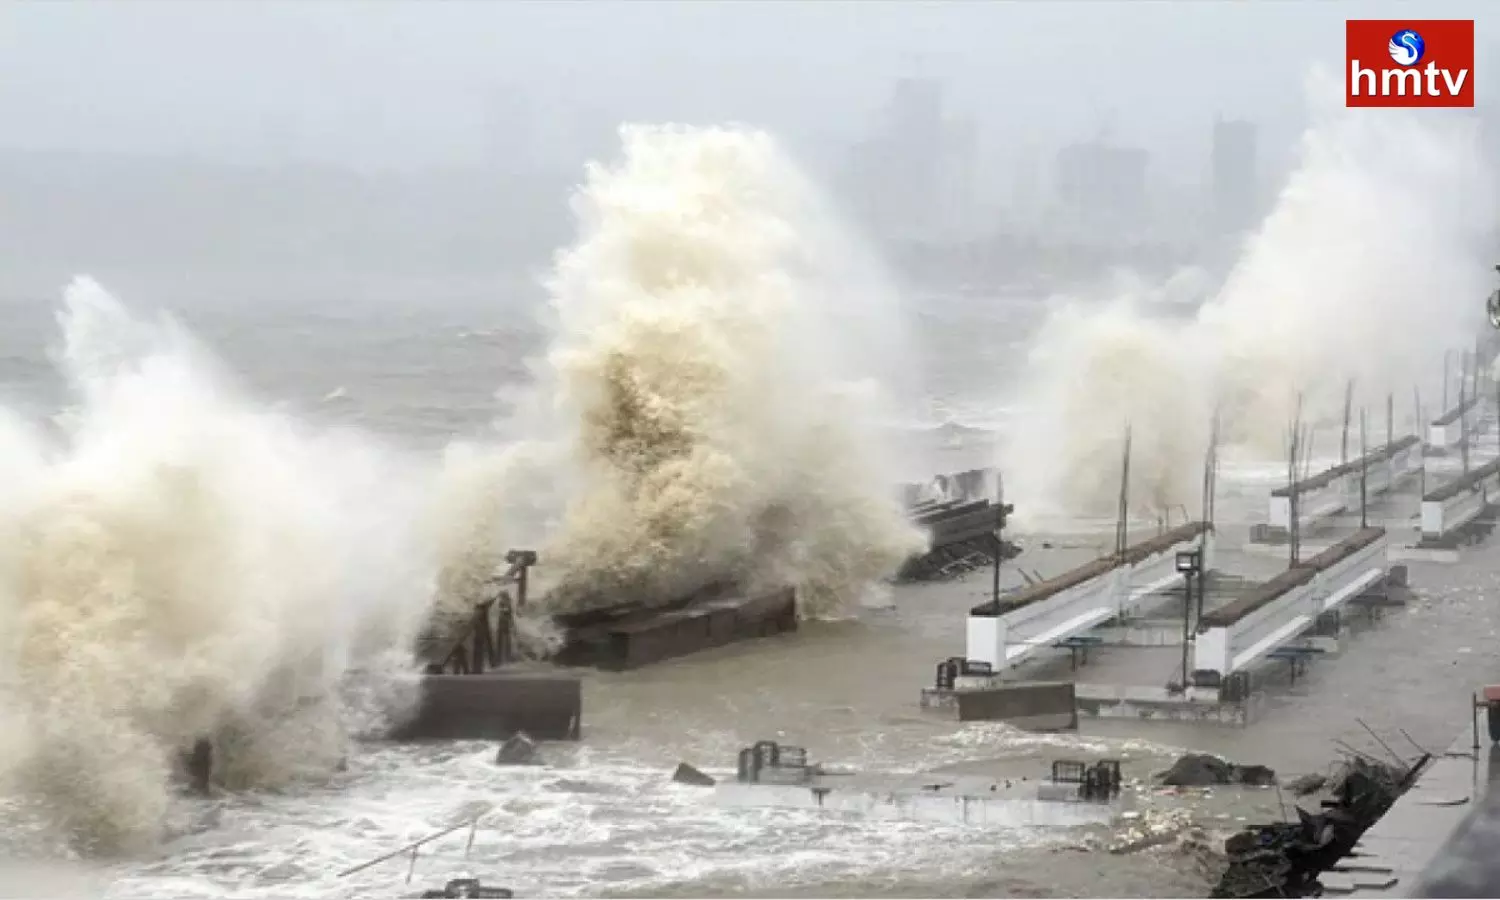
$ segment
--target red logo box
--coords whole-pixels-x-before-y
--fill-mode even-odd
[[[1474,107],[1474,20],[1347,20],[1346,25],[1346,106],[1351,107]]]

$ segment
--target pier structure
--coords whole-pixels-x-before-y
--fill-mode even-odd
[[[514,618],[526,604],[531,568],[538,561],[536,552],[515,549],[507,554],[508,570],[494,582],[494,595],[476,603],[471,617],[456,635],[430,636],[419,650],[428,662],[419,682],[419,696],[413,715],[393,728],[389,737],[401,741],[448,739],[505,740],[521,732],[543,740],[577,740],[581,734],[582,690],[579,678],[561,672],[520,670],[513,665],[518,659]]]
[[[1267,522],[1252,527],[1251,540],[1256,543],[1285,544],[1294,526],[1303,532],[1312,531],[1348,513],[1358,514],[1362,508],[1407,485],[1423,471],[1423,459],[1419,437],[1408,435],[1362,454],[1359,458],[1335,465],[1323,471],[1272,490],[1269,495]]]
[[[1018,554],[1019,549],[1001,539],[1007,516],[1015,511],[1012,505],[1004,503],[1002,478],[998,469],[984,468],[935,477],[929,482],[902,485],[902,494],[910,521],[927,535],[927,547],[904,562],[896,576],[897,582],[936,581],[959,577],[968,572],[993,566]]]
[[[1125,542],[1129,450],[1122,466],[1121,506],[1114,551],[1045,580],[1039,579],[971,608],[966,623],[965,655],[939,663],[933,684],[921,692],[923,708],[956,710],[960,719],[997,718],[1032,727],[1066,727],[1067,716],[1250,723],[1260,710],[1267,688],[1283,670],[1295,682],[1314,658],[1336,658],[1347,630],[1346,609],[1356,606],[1373,622],[1387,606],[1404,604],[1406,569],[1391,564],[1389,530],[1366,521],[1371,497],[1394,491],[1421,468],[1420,440],[1414,435],[1392,437],[1375,450],[1365,450],[1363,415],[1358,455],[1320,478],[1296,477],[1304,436],[1296,428],[1289,451],[1289,488],[1272,497],[1273,512],[1282,498],[1285,563],[1256,577],[1236,567],[1252,561],[1221,550],[1213,520],[1218,466],[1217,427],[1204,464],[1204,517],[1132,544]],[[1358,511],[1360,526],[1316,549],[1302,546],[1302,524],[1324,516],[1315,508],[1311,519],[1301,508],[1322,491],[1331,511]],[[1058,657],[1066,659],[1071,672],[1056,673]]]
[[[1042,650],[1067,648],[1069,641],[1110,620],[1127,620],[1143,600],[1180,579],[1178,554],[1199,554],[1197,565],[1208,566],[1212,558],[1213,538],[1211,526],[1203,522],[1190,522],[1057,576],[975,606],[968,614],[966,660],[985,664],[997,673],[1011,669]]]
[[[1495,505],[1500,498],[1500,456],[1493,460],[1428,491],[1421,499],[1419,524],[1420,536],[1417,548],[1452,549],[1463,543],[1468,543],[1494,529]]]

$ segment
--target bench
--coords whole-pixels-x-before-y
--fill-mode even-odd
[[[1070,651],[1072,671],[1076,671],[1080,665],[1086,665],[1088,660],[1088,649],[1103,644],[1103,638],[1089,635],[1075,635],[1051,645],[1055,649],[1066,649]]]
[[[1285,646],[1273,650],[1266,655],[1268,659],[1284,660],[1289,663],[1290,681],[1294,685],[1298,675],[1305,670],[1306,661],[1316,655],[1324,653],[1323,649],[1315,647]]]

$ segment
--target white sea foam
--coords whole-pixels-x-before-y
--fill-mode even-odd
[[[1327,99],[1339,89],[1315,79],[1313,119],[1302,140],[1300,162],[1226,277],[1191,318],[1163,314],[1158,291],[1131,289],[1103,305],[1068,302],[1053,312],[1034,343],[1029,377],[1017,387],[1028,402],[1006,450],[1004,463],[1020,516],[1104,513],[1116,503],[1124,429],[1133,424],[1132,493],[1138,512],[1197,505],[1212,410],[1222,409],[1230,453],[1261,461],[1285,456],[1285,437],[1300,392],[1323,455],[1336,450],[1345,384],[1354,378],[1357,408],[1367,408],[1374,433],[1383,435],[1387,394],[1394,393],[1403,430],[1411,429],[1413,386],[1422,387],[1428,412],[1438,406],[1436,380],[1445,350],[1472,346],[1493,272],[1485,238],[1492,218],[1490,170],[1480,156],[1475,120],[1428,110],[1347,109]]]
[[[921,541],[904,522],[893,493],[897,468],[881,448],[886,394],[864,375],[910,359],[903,354],[896,300],[769,135],[746,129],[624,127],[624,153],[617,165],[594,165],[574,200],[580,232],[577,242],[559,254],[549,283],[552,340],[517,413],[526,442],[496,450],[459,446],[450,455],[449,501],[439,504],[446,556],[443,593],[460,605],[509,548],[523,542],[539,551],[551,611],[629,599],[655,604],[725,579],[753,588],[790,582],[799,588],[803,613],[815,616],[844,609]]]
[[[156,842],[172,802],[169,781],[177,753],[201,735],[215,738],[219,775],[232,785],[271,785],[333,769],[344,752],[343,737],[371,707],[346,695],[351,673],[365,671],[364,686],[400,669],[431,592],[409,524],[420,507],[423,481],[407,467],[354,434],[313,431],[249,401],[186,334],[169,320],[138,319],[89,279],[78,279],[66,290],[57,360],[75,403],[58,414],[52,436],[0,416],[0,717],[0,795],[18,793],[74,843],[93,849],[130,852]]]

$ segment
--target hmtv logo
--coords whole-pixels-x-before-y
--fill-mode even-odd
[[[1472,20],[1347,20],[1346,25],[1346,105],[1350,107],[1474,107],[1474,24]]]

